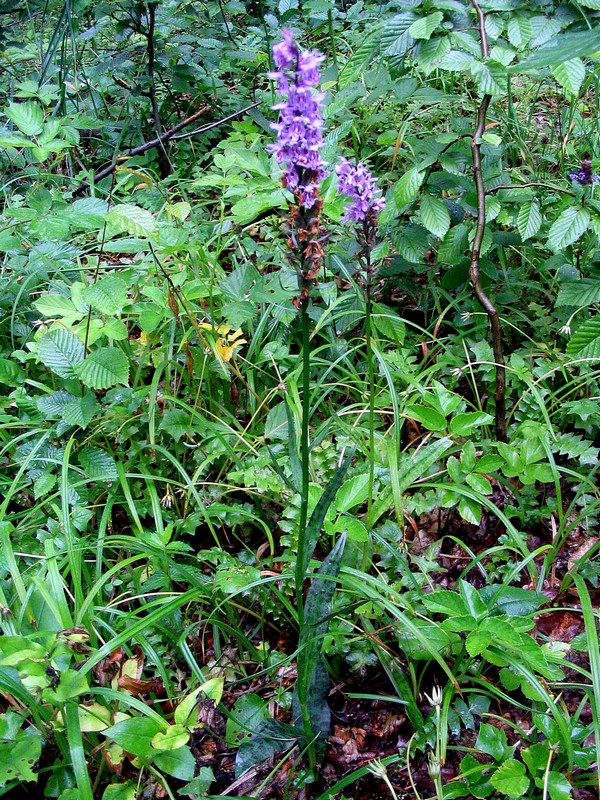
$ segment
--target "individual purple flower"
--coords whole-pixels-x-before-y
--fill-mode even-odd
[[[335,168],[338,179],[338,189],[351,200],[342,219],[348,221],[360,223],[378,214],[385,207],[385,199],[381,196],[381,192],[376,187],[376,180],[364,163],[352,164],[343,156],[341,161]]]
[[[314,206],[318,198],[320,184],[327,174],[319,152],[323,144],[323,121],[321,108],[324,95],[313,90],[320,81],[319,67],[325,58],[315,50],[299,51],[291,31],[285,28],[282,41],[273,46],[272,55],[277,70],[268,75],[277,82],[277,92],[283,99],[274,105],[273,109],[279,111],[279,121],[270,125],[277,133],[277,143],[271,147],[278,163],[284,165],[284,185],[294,193],[299,204],[309,209]]]
[[[569,178],[583,186],[590,185],[594,182],[599,180],[599,176],[592,173],[592,163],[590,159],[587,158],[583,160],[579,169],[573,172],[569,173]]]

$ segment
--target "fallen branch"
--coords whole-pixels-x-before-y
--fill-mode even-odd
[[[181,121],[160,136],[136,146],[122,154],[115,156],[110,164],[97,171],[90,180],[86,180],[74,190],[73,195],[77,196],[83,193],[92,183],[96,183],[112,174],[116,169],[120,161],[141,154],[170,140],[178,141],[206,131],[218,126],[256,107],[259,103],[255,102],[221,119],[198,128],[191,132],[177,136],[180,131],[197,120],[210,109],[210,105],[205,105],[189,117]]]

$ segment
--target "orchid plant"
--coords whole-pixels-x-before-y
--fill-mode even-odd
[[[319,68],[325,57],[316,51],[299,49],[290,30],[284,30],[282,40],[274,45],[272,53],[276,69],[268,75],[276,83],[278,100],[273,107],[279,114],[279,120],[271,125],[278,137],[271,149],[282,168],[282,185],[293,195],[285,227],[289,256],[296,269],[298,280],[298,295],[292,299],[299,313],[302,333],[302,406],[300,444],[301,477],[299,486],[300,506],[297,555],[294,576],[299,632],[297,668],[298,672],[293,708],[294,724],[302,734],[297,737],[305,747],[309,758],[310,772],[314,776],[318,756],[328,732],[330,717],[327,701],[329,678],[321,653],[322,639],[327,629],[331,603],[345,545],[345,534],[341,536],[315,575],[305,597],[304,584],[327,510],[344,477],[353,455],[349,455],[338,469],[309,519],[308,510],[310,471],[310,317],[311,291],[322,263],[327,234],[322,225],[323,200],[320,193],[322,181],[329,174],[320,152],[323,145],[323,94],[317,90],[320,80]],[[363,164],[353,165],[343,158],[336,168],[340,191],[350,199],[343,221],[356,223],[356,234],[360,249],[359,262],[364,274],[367,303],[366,321],[369,359],[369,386],[372,399],[374,378],[370,341],[371,285],[372,272],[371,253],[377,229],[377,215],[385,205],[373,176]],[[373,431],[371,422],[370,443],[373,457]],[[373,482],[373,467],[371,467],[371,490]]]

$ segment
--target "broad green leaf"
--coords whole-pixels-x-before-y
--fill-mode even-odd
[[[57,482],[57,478],[54,474],[46,473],[42,473],[34,482],[34,497],[36,500],[46,495],[53,489]]]
[[[44,293],[33,304],[43,316],[50,318],[67,318],[71,321],[81,319],[85,312],[77,309],[71,299],[62,295],[55,293]]]
[[[126,356],[120,349],[114,347],[97,350],[90,354],[85,360],[76,364],[73,371],[87,387],[97,390],[110,388],[117,385],[127,385],[129,380],[129,362]]]
[[[42,363],[56,374],[64,378],[72,378],[77,376],[76,369],[83,363],[84,349],[82,342],[72,333],[64,328],[55,328],[46,333],[39,341],[37,351],[38,357]]]
[[[551,41],[543,45],[521,62],[510,68],[511,72],[526,72],[540,68],[553,67],[570,59],[586,56],[599,50],[600,28],[597,27],[591,30],[561,33],[553,37]]]
[[[520,208],[517,217],[517,226],[522,239],[524,242],[535,235],[541,227],[542,219],[539,203],[536,199],[532,199],[525,202]]]
[[[9,119],[18,127],[21,132],[27,136],[32,137],[37,136],[42,133],[44,122],[44,114],[42,109],[38,103],[34,101],[28,101],[23,103],[10,102],[4,112]]]
[[[576,242],[586,231],[590,222],[590,214],[586,208],[572,206],[565,209],[552,225],[548,235],[547,245],[550,250],[555,251],[562,250]]]
[[[394,199],[399,209],[414,201],[418,195],[425,176],[425,173],[415,168],[411,168],[400,178],[394,190]]]
[[[586,70],[583,61],[579,58],[573,58],[556,65],[552,71],[553,75],[559,84],[564,88],[566,92],[573,95],[577,95],[585,78]]]
[[[189,781],[193,779],[196,766],[196,760],[188,746],[183,746],[174,750],[161,752],[153,757],[153,764],[160,770],[182,781]]]
[[[423,596],[422,600],[427,609],[433,613],[438,613],[449,616],[456,616],[463,617],[468,615],[468,611],[464,599],[456,592],[448,590],[439,590]]]
[[[234,204],[231,209],[232,216],[237,224],[242,225],[248,224],[265,212],[272,209],[281,208],[285,205],[285,199],[282,190],[277,192],[261,193],[256,193],[248,197],[243,198]]]
[[[485,412],[467,412],[459,414],[452,418],[450,425],[450,430],[454,435],[463,436],[470,436],[474,429],[483,425],[488,425],[493,422],[493,417]]]
[[[0,132],[0,147],[31,148],[35,145],[32,142],[24,137],[17,134]]]
[[[91,481],[95,480],[112,481],[117,480],[118,476],[116,465],[114,459],[111,455],[101,448],[93,446],[87,446],[79,452],[78,457],[79,462],[87,477]]]
[[[26,734],[20,735],[16,741],[0,742],[0,786],[4,787],[6,783],[16,781],[21,784],[37,780],[37,771],[32,768],[38,763],[41,753],[42,745],[41,738],[36,732],[30,735]],[[19,793],[24,789],[16,787]]]
[[[91,285],[84,287],[81,293],[81,297],[85,303],[97,309],[101,314],[110,315],[122,310],[127,301],[127,284],[123,279],[116,275],[107,275]]]
[[[114,227],[133,236],[151,237],[156,233],[157,225],[155,217],[147,210],[132,204],[119,204],[106,213],[106,220]]]
[[[569,800],[572,796],[572,786],[565,775],[555,770],[551,770],[548,774],[547,779],[547,784],[549,795],[552,800]]]
[[[491,494],[493,490],[491,483],[485,476],[475,473],[471,473],[466,476],[465,481],[475,491],[482,495],[487,496]]]
[[[86,676],[75,670],[71,669],[67,669],[61,673],[59,684],[56,688],[49,688],[44,690],[43,695],[45,701],[54,704],[61,704],[72,698],[76,697],[89,691],[89,684]]]
[[[417,420],[423,424],[428,430],[435,431],[445,430],[448,424],[444,415],[434,409],[427,406],[411,404],[406,407],[406,414],[409,418]]]
[[[164,731],[158,731],[153,737],[151,741],[152,747],[161,751],[172,751],[184,746],[189,741],[190,735],[189,731],[185,729],[181,724],[170,725]]]
[[[449,212],[443,200],[425,193],[421,198],[420,207],[420,215],[423,226],[438,238],[443,238],[449,229],[451,222]]]
[[[108,728],[103,732],[105,736],[118,744],[127,752],[146,758],[153,752],[152,740],[156,733],[168,727],[168,722],[161,723],[152,718],[144,717],[134,717],[123,720]]]
[[[411,36],[415,39],[429,39],[434,31],[435,31],[443,20],[443,13],[438,11],[423,17],[422,17],[413,22],[408,30]]]
[[[363,503],[367,500],[369,479],[367,474],[359,474],[345,481],[338,490],[333,504],[338,512],[345,512]]]
[[[589,358],[596,359],[600,358],[600,315],[596,315],[582,324],[574,333],[566,348],[567,355],[578,359],[583,358]]]
[[[504,762],[491,776],[490,781],[494,788],[511,798],[521,798],[525,797],[530,784],[530,780],[526,775],[526,769],[524,764],[512,758]]]
[[[137,788],[135,784],[128,781],[125,783],[119,783],[109,784],[106,788],[102,797],[102,800],[136,800]]]
[[[229,748],[237,747],[241,740],[246,740],[268,716],[268,710],[266,701],[258,695],[250,693],[242,695],[237,699],[227,719],[226,732],[226,743]]]
[[[495,761],[500,762],[511,757],[514,751],[514,747],[508,747],[506,732],[487,723],[481,723],[477,740],[475,744],[476,749],[491,756]]]

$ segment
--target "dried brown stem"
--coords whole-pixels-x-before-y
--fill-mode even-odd
[[[470,276],[475,296],[487,314],[492,332],[492,342],[496,372],[495,405],[495,420],[496,436],[499,441],[506,441],[505,382],[505,366],[503,352],[502,326],[495,306],[482,287],[480,272],[480,252],[485,230],[486,202],[486,193],[482,173],[481,147],[480,142],[485,130],[487,112],[491,101],[491,95],[485,94],[477,110],[476,128],[471,138],[473,169],[477,198],[477,220],[471,255]],[[473,0],[473,4],[478,15],[482,54],[485,59],[489,56],[489,50],[485,28],[485,17],[477,1]]]

